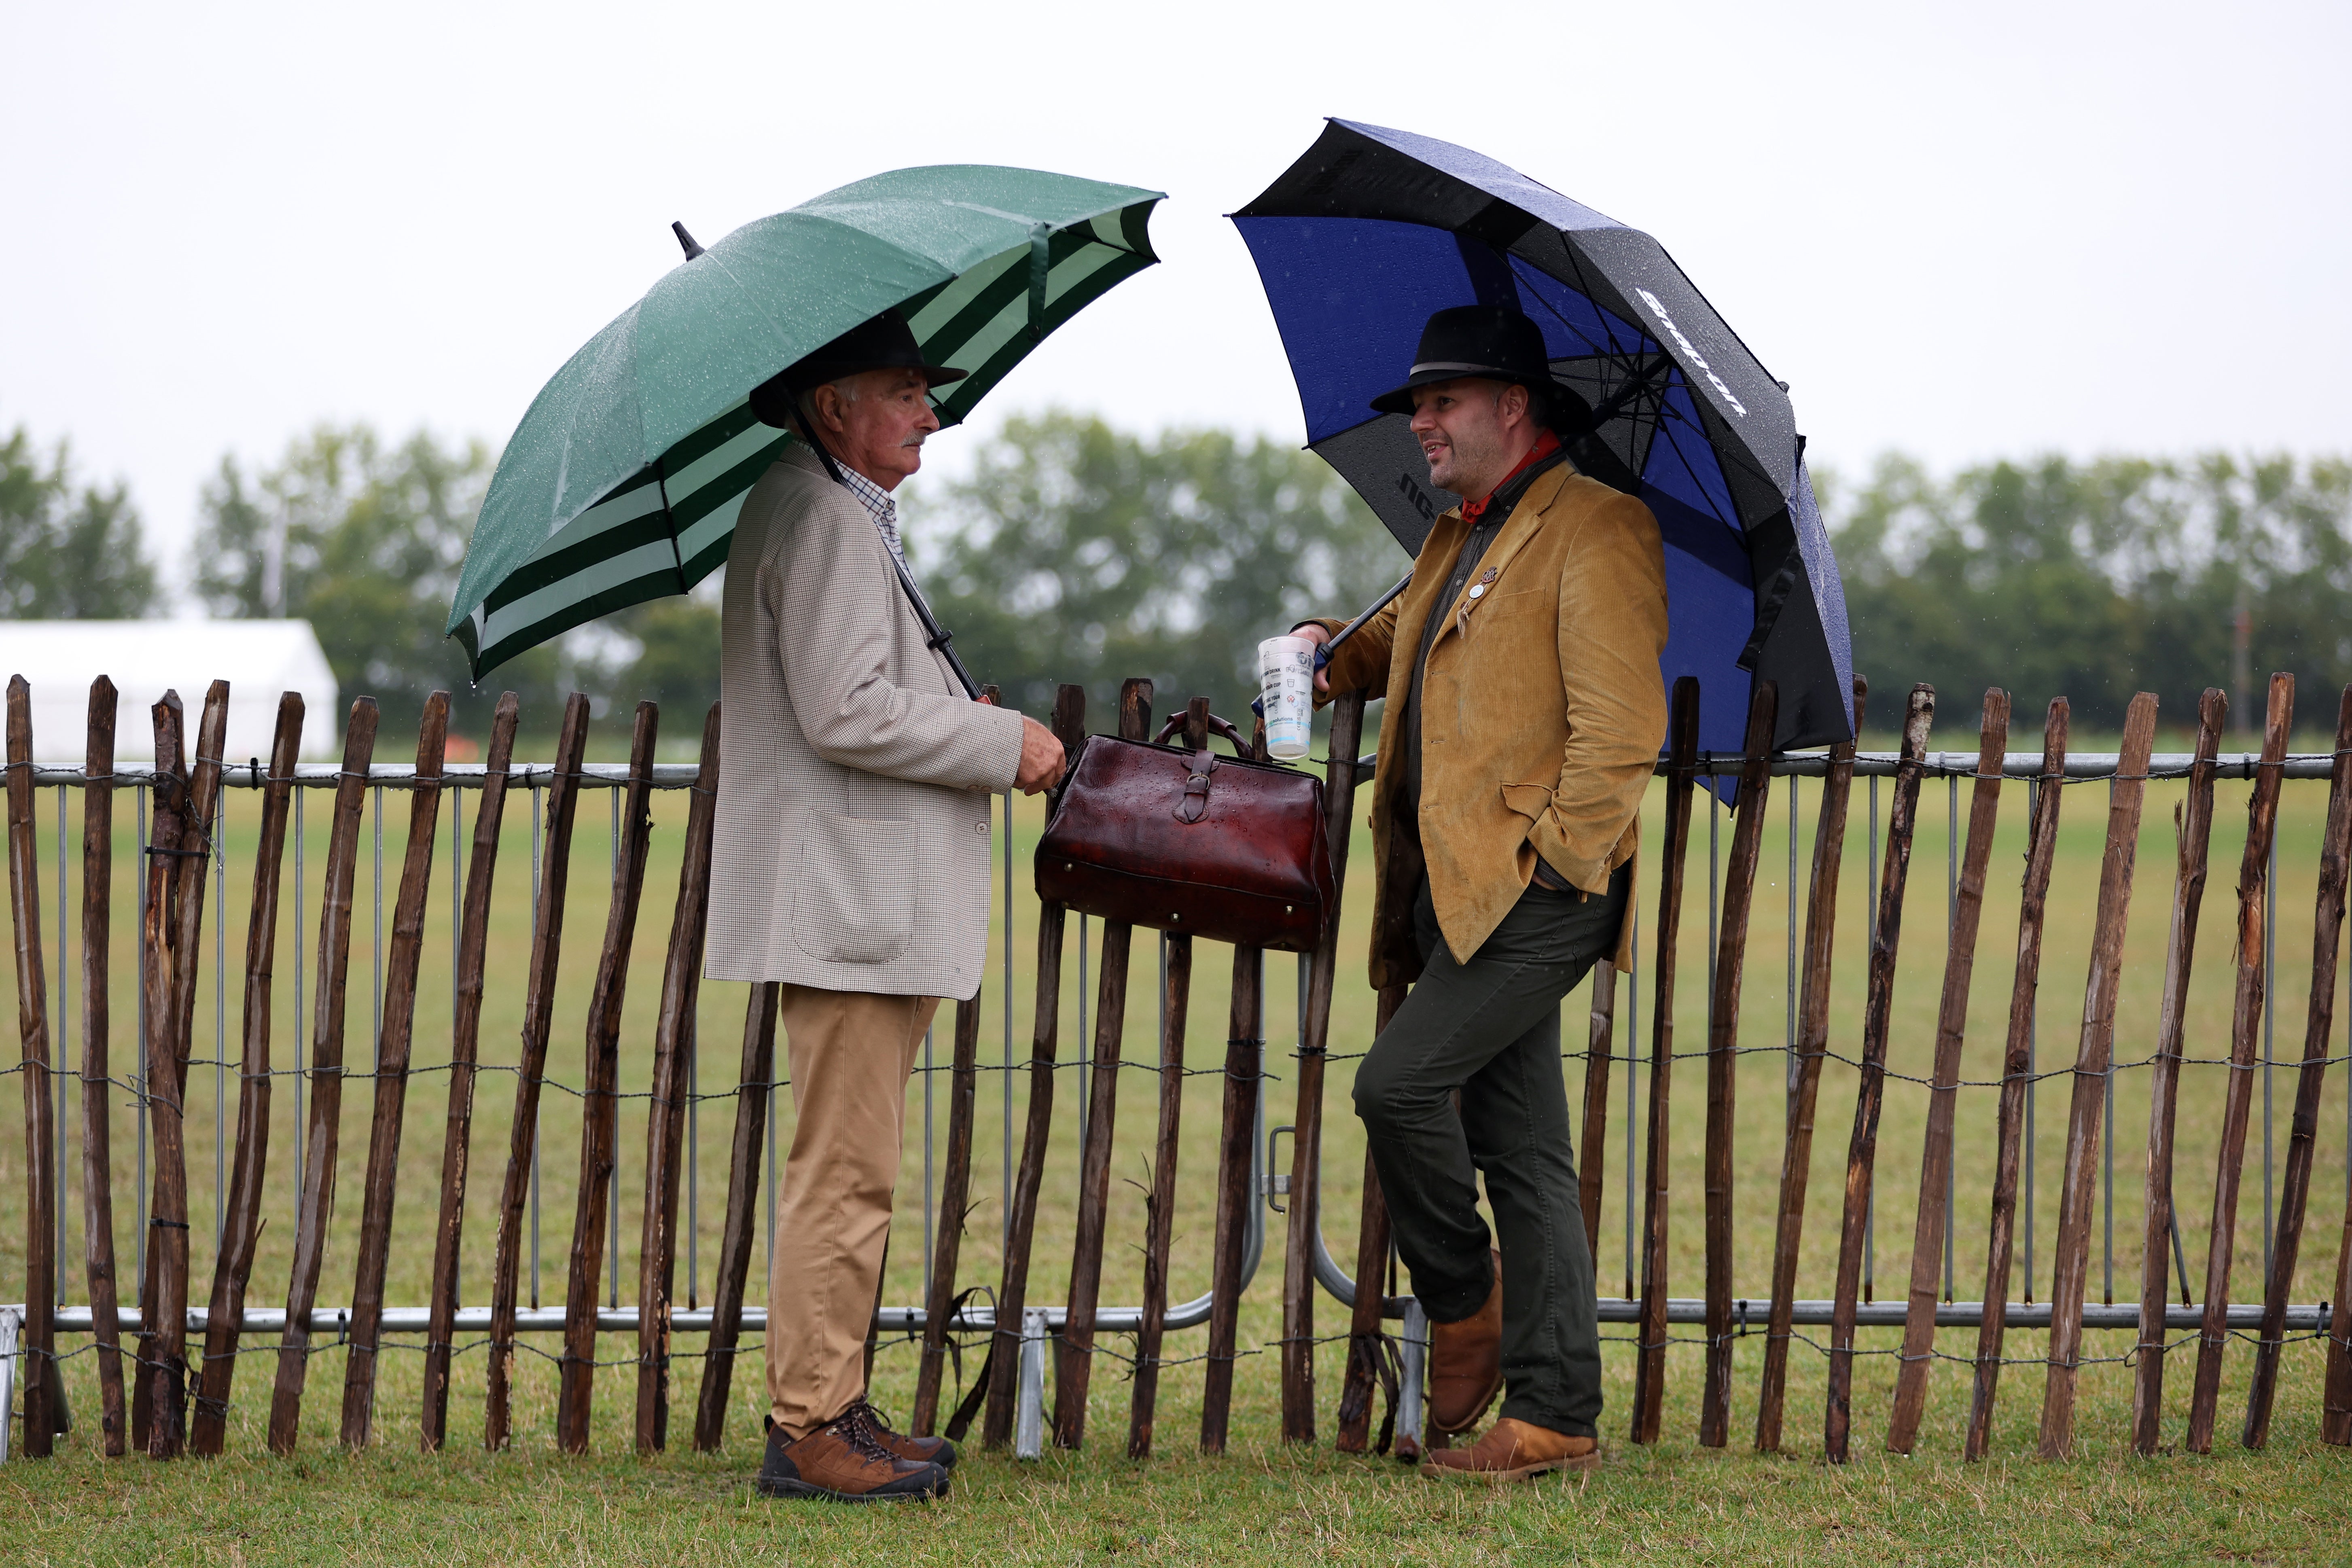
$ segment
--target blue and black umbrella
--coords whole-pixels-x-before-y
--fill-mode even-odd
[[[1406,416],[1373,414],[1369,400],[1396,384],[1432,312],[1466,303],[1512,304],[1540,325],[1554,374],[1596,411],[1595,428],[1570,445],[1580,470],[1646,502],[1663,533],[1671,623],[1661,670],[1668,685],[1687,673],[1701,681],[1700,746],[1738,751],[1753,679],[1779,683],[1778,746],[1822,745],[1851,738],[1852,657],[1842,584],[1807,472],[1788,395],[1656,241],[1473,151],[1411,133],[1334,120],[1313,147],[1234,217],[1258,267],[1302,398],[1309,446],[1349,481],[1409,552],[1417,553],[1435,517],[1459,498],[1434,489]]]

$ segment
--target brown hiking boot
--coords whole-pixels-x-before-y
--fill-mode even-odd
[[[1504,1416],[1471,1447],[1446,1449],[1429,1453],[1423,1467],[1425,1473],[1493,1481],[1525,1479],[1556,1470],[1597,1468],[1600,1458],[1596,1438],[1572,1436]]]
[[[1430,1327],[1430,1425],[1437,1433],[1458,1433],[1475,1425],[1492,1404],[1503,1386],[1500,1355],[1502,1298],[1499,1252],[1491,1255],[1495,1283],[1483,1307],[1473,1317],[1452,1323],[1433,1322]]]
[[[849,1503],[925,1500],[945,1494],[950,1483],[946,1470],[938,1464],[900,1459],[884,1447],[857,1408],[789,1442],[778,1428],[770,1427],[764,1461],[755,1482],[758,1492],[768,1497],[820,1499]]]
[[[944,1470],[954,1468],[959,1452],[953,1443],[939,1436],[915,1436],[898,1433],[890,1428],[880,1411],[863,1399],[852,1406],[847,1415],[861,1416],[875,1439],[897,1458],[919,1463],[936,1464]]]

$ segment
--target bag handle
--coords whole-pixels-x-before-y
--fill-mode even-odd
[[[1212,714],[1207,719],[1208,727],[1213,734],[1221,735],[1233,744],[1238,753],[1245,757],[1250,754],[1250,744],[1231,721]],[[1186,710],[1180,710],[1169,718],[1157,735],[1154,743],[1164,744],[1183,729],[1188,718]]]

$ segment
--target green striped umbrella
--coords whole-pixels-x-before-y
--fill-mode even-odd
[[[1154,263],[1146,222],[1160,193],[1015,168],[967,165],[905,169],[858,182],[740,228],[670,272],[578,352],[537,396],[500,458],[468,547],[446,632],[466,645],[475,678],[533,646],[605,613],[687,590],[725,561],[740,500],[793,437],[755,419],[745,400],[752,389],[859,322],[895,306],[908,319],[927,361],[969,373],[933,395],[942,425],[954,425],[1045,336],[1115,284]]]

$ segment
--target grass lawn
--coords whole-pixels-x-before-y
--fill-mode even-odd
[[[1801,1347],[1792,1363],[1788,1457],[1748,1453],[1761,1339],[1742,1342],[1735,1384],[1734,1447],[1694,1448],[1698,1349],[1669,1354],[1667,1440],[1647,1451],[1624,1442],[1631,1350],[1606,1345],[1608,1464],[1586,1481],[1494,1493],[1441,1487],[1386,1461],[1281,1447],[1271,1354],[1241,1363],[1233,1452],[1204,1461],[1192,1451],[1201,1398],[1197,1363],[1162,1377],[1158,1457],[1140,1466],[1122,1455],[1129,1389],[1115,1362],[1093,1384],[1088,1445],[1034,1465],[975,1454],[954,1497],[895,1511],[776,1507],[751,1499],[745,1481],[758,1457],[756,1355],[736,1378],[727,1451],[637,1459],[627,1453],[631,1373],[599,1379],[594,1454],[569,1459],[552,1452],[552,1363],[526,1353],[512,1451],[480,1453],[482,1354],[460,1356],[451,1401],[451,1446],[439,1457],[414,1452],[421,1358],[389,1356],[377,1396],[377,1447],[347,1457],[333,1447],[344,1352],[329,1346],[310,1368],[301,1455],[268,1458],[262,1443],[272,1357],[251,1356],[237,1372],[227,1458],[162,1467],[95,1457],[86,1426],[52,1462],[0,1467],[0,1518],[11,1521],[0,1559],[79,1561],[674,1561],[689,1553],[781,1561],[1570,1561],[1670,1552],[1678,1561],[2329,1560],[2343,1552],[2340,1469],[2352,1456],[2318,1444],[2319,1347],[2290,1345],[2270,1449],[2237,1447],[2250,1350],[2233,1345],[2212,1457],[2134,1461],[2122,1453],[2129,1374],[2118,1363],[2086,1370],[2074,1460],[2031,1459],[2041,1368],[2018,1365],[2003,1380],[1994,1459],[1975,1468],[1957,1459],[1968,1372],[1940,1365],[1913,1461],[1880,1454],[1892,1357],[1857,1365],[1854,1463],[1842,1470],[1820,1462],[1822,1358]],[[2137,1299],[2147,1073],[2153,1049],[2180,785],[2149,786],[2116,1038],[2112,1201],[2103,1180],[2090,1256],[2090,1295]],[[1766,1295],[1781,1141],[1790,840],[1785,786],[1775,781],[1746,961],[1735,1150],[1738,1289]],[[1034,802],[1016,805],[1011,1042],[1003,1005],[1003,910],[992,914],[973,1191],[961,1283],[994,1282],[1008,1124],[1018,1138],[1025,1076],[994,1069],[1026,1058],[1035,942],[1025,859],[1040,823]],[[429,1278],[449,1008],[448,816],[443,817],[409,1094],[389,1300],[420,1304]],[[230,796],[226,948],[231,984],[217,1009],[208,971],[190,1074],[190,1211],[199,1300],[211,1269],[218,1125],[234,1127],[239,988],[256,803]],[[1702,814],[1683,932],[1672,1126],[1671,1292],[1696,1295],[1701,1280],[1708,834]],[[2081,1010],[2106,790],[2069,790],[2045,946],[2037,1066],[2070,1064]],[[1360,830],[1327,1087],[1324,1228],[1349,1266],[1362,1163],[1351,1059],[1368,1040],[1372,998],[1361,981],[1369,860]],[[1139,1298],[1156,1018],[1153,944],[1138,942],[1102,1300]],[[1645,842],[1636,1040],[1625,1032],[1622,990],[1604,1201],[1594,1243],[1606,1295],[1628,1289],[1629,1127],[1639,1127],[1649,1076],[1659,792]],[[1942,976],[1949,795],[1929,781],[1912,868],[1889,1066],[1924,1074]],[[2274,1040],[2282,1062],[2300,1054],[2310,964],[2313,893],[2326,790],[2285,786],[2278,854]],[[2189,1055],[2224,1055],[2246,784],[2221,784],[2189,1011]],[[1992,1077],[2010,994],[2025,791],[2005,789],[1970,1006],[1965,1076]],[[605,908],[606,799],[583,800],[551,1076],[578,1085],[585,1010]],[[652,863],[630,972],[621,1070],[625,1091],[642,1096],[674,891],[685,797],[657,795]],[[1927,1095],[1920,1085],[1891,1082],[1880,1136],[1871,1288],[1899,1299],[1907,1278]],[[509,807],[481,1053],[486,1065],[512,1063],[522,1010],[530,813],[520,796]],[[1832,1061],[1822,1086],[1799,1294],[1829,1295],[1856,1074]],[[2246,1163],[2231,1295],[2259,1296],[2267,1206],[2282,1172],[2295,1073],[2261,1074]],[[2192,1065],[2183,1076],[2176,1186],[2193,1289],[2200,1291],[2212,1194],[2223,1069]],[[542,1105],[539,1300],[560,1303],[578,1186],[578,1101],[552,1086]],[[1218,1083],[1192,1079],[1185,1100],[1172,1293],[1205,1287]],[[918,1128],[932,1102],[938,1138],[909,1141],[886,1296],[919,1300],[931,1216],[922,1197],[946,1149],[944,1080],[919,1076],[910,1110]],[[1066,1066],[1038,1228],[1032,1301],[1057,1301],[1066,1289],[1076,1180],[1077,1068]],[[506,1162],[511,1079],[485,1074],[476,1118],[462,1297],[487,1300],[492,1207]],[[2347,1190],[2343,1072],[2331,1073],[2296,1300],[2329,1295]],[[1979,1295],[1993,1141],[1993,1090],[1960,1095],[1955,1291]],[[1843,878],[1832,1050],[1858,1055],[1867,869],[1868,785],[1858,782]],[[267,1223],[250,1299],[282,1303],[293,1235],[294,1079],[275,1083]],[[2063,1073],[2036,1089],[2032,1264],[2012,1288],[2046,1298],[2070,1082]],[[284,900],[273,1065],[291,1065],[302,1033],[292,994],[296,953],[312,964],[328,796],[306,804],[304,929]],[[692,1284],[680,1257],[680,1296],[707,1305],[727,1183],[730,1100],[700,1103]],[[320,1300],[348,1299],[372,1087],[355,1079],[341,1122],[341,1191]],[[112,1002],[116,1071],[135,1059],[130,801],[119,804]],[[1296,965],[1268,962],[1269,1123],[1293,1121]],[[724,1096],[734,1079],[745,988],[702,988],[698,1087]],[[363,1072],[369,1059],[373,836],[362,834],[348,1059]],[[22,1294],[25,1159],[18,1135],[0,1134],[0,1299]],[[646,1100],[624,1100],[621,1173],[622,1298],[632,1300],[644,1164]],[[1192,997],[1190,1062],[1213,1066],[1222,1054],[1228,965],[1203,946]],[[111,1111],[117,1244],[131,1274],[136,1120],[120,1094]],[[1278,1248],[1285,1220],[1270,1215],[1268,1259],[1244,1303],[1244,1347],[1267,1346],[1280,1334]],[[68,1298],[83,1300],[79,1093],[72,1089]],[[57,1005],[55,800],[42,800],[43,938]],[[902,1415],[913,1355],[893,1345],[877,1362],[877,1399]],[[1063,1062],[1084,1036],[1074,931],[1062,997]],[[1567,1091],[1581,1090],[1584,995],[1567,1002]],[[383,814],[385,876],[396,878],[406,797],[389,793]],[[75,1414],[97,1408],[93,1358],[66,1363]],[[2173,1357],[2168,1440],[2185,1422],[2190,1357]],[[1818,785],[1806,780],[1798,804],[1799,865],[1809,866]],[[1932,744],[1969,750],[1974,714],[1948,716]],[[699,1362],[684,1361],[673,1432],[688,1427]],[[1337,1398],[1338,1352],[1318,1356],[1325,1423]],[[2092,1333],[2092,1356],[2120,1356],[2124,1334]],[[1197,1354],[1201,1331],[1171,1336],[1172,1357]],[[2037,1334],[2011,1333],[2009,1353],[2041,1353]],[[1939,1349],[1973,1350],[1973,1333],[1946,1330]],[[609,759],[624,721],[608,720],[597,749]],[[77,1060],[80,984],[66,1003]],[[406,750],[388,716],[380,753]],[[791,1134],[789,1094],[779,1098],[780,1141]],[[1896,1336],[1865,1332],[1864,1350],[1887,1351]],[[1327,1298],[1319,1333],[1344,1329]],[[2021,714],[2012,749],[2039,740]]]

